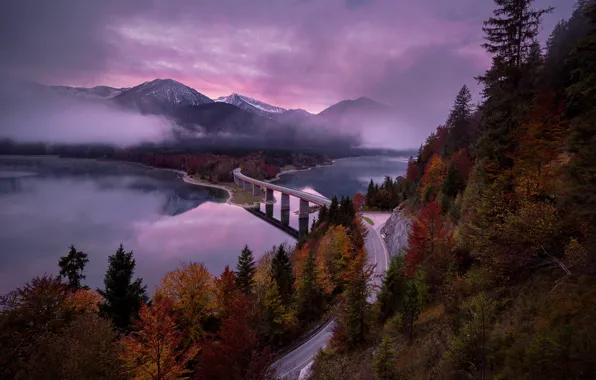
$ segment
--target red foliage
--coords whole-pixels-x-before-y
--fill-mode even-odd
[[[418,178],[419,172],[419,168],[415,160],[411,157],[410,158],[408,162],[406,173],[406,179],[411,182],[415,182]]]
[[[360,212],[366,201],[366,196],[359,192],[358,192],[354,195],[353,200],[353,204],[354,208],[357,213]]]
[[[417,266],[428,258],[432,260],[437,260],[440,256],[450,255],[452,234],[451,229],[447,226],[442,217],[442,208],[436,200],[427,204],[418,214],[413,223],[408,242],[409,246],[405,257],[406,265],[406,273],[410,276],[414,275]]]
[[[462,184],[466,185],[473,163],[469,156],[467,148],[464,148],[453,154],[452,158],[452,162],[459,174]]]
[[[259,378],[266,370],[269,364],[268,350],[259,350],[258,345],[258,339],[257,332],[250,327],[250,310],[248,298],[236,288],[236,275],[226,266],[221,276],[215,279],[218,298],[223,317],[221,326],[216,338],[208,339],[204,344],[203,353],[197,373],[197,378],[204,379],[234,379]]]

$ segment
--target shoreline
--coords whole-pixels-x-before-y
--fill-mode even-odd
[[[264,181],[265,182],[272,183],[281,179],[280,176],[293,173],[310,171],[316,168],[333,166],[333,163],[337,160],[333,160],[332,163],[328,164],[324,164],[316,165],[315,166],[304,169],[293,169],[279,172],[274,178]]]

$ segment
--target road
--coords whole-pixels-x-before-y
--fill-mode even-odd
[[[307,371],[314,358],[319,350],[325,347],[332,335],[334,321],[332,320],[306,342],[277,361],[272,365],[276,370],[278,378],[283,379],[294,380],[304,377],[304,372],[301,377],[301,371]],[[375,265],[375,277],[373,282],[380,287],[381,282],[388,265],[389,258],[384,243],[381,238],[379,232],[381,225],[376,228],[364,221],[363,222],[369,232],[366,240],[365,245],[369,258],[369,263]],[[375,292],[369,296],[369,302],[375,302],[377,293]]]

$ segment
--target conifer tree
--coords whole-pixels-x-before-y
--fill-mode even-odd
[[[446,143],[446,153],[450,155],[462,148],[466,147],[470,144],[471,138],[469,129],[470,119],[472,113],[471,98],[471,94],[467,86],[465,84],[460,90],[456,97],[453,107],[449,115],[446,125],[449,131]]]
[[[479,142],[479,153],[481,157],[486,158],[498,164],[502,168],[512,168],[513,162],[510,154],[516,146],[515,140],[511,134],[518,129],[527,99],[531,89],[523,88],[522,81],[524,74],[525,64],[530,56],[538,34],[541,19],[544,14],[551,12],[553,8],[535,10],[531,7],[534,0],[494,0],[497,7],[490,18],[484,22],[483,30],[485,34],[486,43],[482,46],[492,55],[492,67],[483,75],[477,78],[484,84],[483,95],[485,99],[482,109],[484,116],[485,130]]]
[[[65,256],[61,257],[59,261],[60,272],[59,275],[61,279],[67,278],[68,282],[67,285],[71,291],[75,291],[81,289],[81,281],[86,277],[83,273],[85,265],[89,262],[87,254],[81,251],[77,251],[75,247],[71,244],[69,253]]]
[[[374,355],[373,364],[376,377],[380,380],[389,380],[396,378],[395,364],[396,366],[395,356],[395,352],[391,346],[390,340],[385,336],[382,340],[381,344],[378,346]]]
[[[568,148],[572,155],[568,171],[571,181],[568,192],[567,203],[572,205],[576,215],[586,219],[592,229],[596,220],[596,148],[596,97],[596,2],[585,6],[585,14],[590,23],[590,28],[587,34],[581,41],[572,58],[577,68],[572,74],[572,84],[567,91],[569,103],[569,113],[572,118]]]
[[[101,305],[100,312],[111,318],[115,326],[119,329],[124,330],[128,330],[132,319],[136,317],[142,304],[147,303],[146,287],[142,283],[142,279],[138,278],[133,281],[134,271],[136,264],[132,251],[125,252],[121,243],[120,247],[114,255],[109,256],[109,266],[106,272],[104,280],[104,289],[98,289],[98,292],[105,298],[105,303]]]
[[[461,182],[460,176],[455,165],[451,163],[448,169],[447,175],[443,183],[442,190],[443,193],[451,197],[455,197],[460,190],[462,190],[463,186]]]
[[[417,319],[420,312],[420,302],[418,290],[415,281],[412,280],[405,295],[403,303],[403,319],[405,331],[408,339],[408,343],[412,345],[413,338],[413,334],[414,324]]]
[[[318,316],[320,311],[322,292],[317,283],[316,272],[316,263],[314,251],[309,249],[304,262],[302,272],[297,285],[297,301],[299,315],[301,320],[312,320]]]
[[[404,260],[402,256],[395,256],[391,258],[389,266],[383,279],[381,289],[378,297],[380,304],[381,316],[384,321],[392,316],[401,309],[406,290],[406,278],[404,274],[405,268]]]
[[[277,248],[271,262],[271,269],[273,277],[277,284],[282,301],[284,305],[289,306],[291,302],[293,291],[293,284],[292,265],[284,244],[280,244]]]
[[[253,279],[255,271],[255,265],[253,253],[248,247],[249,246],[245,245],[238,259],[237,270],[236,274],[237,278],[238,287],[242,290],[245,295],[250,295],[253,283]]]

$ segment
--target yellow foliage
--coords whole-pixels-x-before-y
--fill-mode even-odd
[[[420,193],[423,197],[430,185],[436,190],[438,190],[444,181],[447,174],[447,165],[445,161],[440,155],[434,154],[427,163],[422,180],[420,188]]]
[[[95,290],[85,289],[80,289],[75,292],[69,294],[66,302],[72,309],[78,312],[89,313],[97,313],[99,309],[99,304],[103,302],[103,298]]]
[[[213,278],[203,263],[182,263],[177,269],[166,274],[162,279],[156,292],[156,297],[162,296],[172,300],[174,312],[178,314],[181,321],[189,330],[192,340],[199,338],[202,332],[200,325],[201,320],[217,313],[217,300]]]

